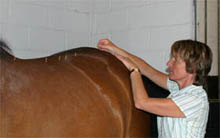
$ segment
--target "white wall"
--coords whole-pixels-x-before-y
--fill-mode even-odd
[[[7,41],[14,51],[15,56],[22,58],[33,58],[46,56],[64,50],[83,46],[96,47],[97,41],[101,38],[108,38],[121,47],[145,59],[152,65],[165,73],[166,65],[166,61],[168,60],[170,47],[173,42],[180,39],[194,39],[194,19],[193,0],[0,0],[0,36]]]

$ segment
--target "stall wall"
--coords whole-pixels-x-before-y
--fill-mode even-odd
[[[169,51],[172,43],[177,40],[182,39],[194,39],[194,5],[193,0],[0,0],[0,37],[4,39],[10,45],[16,57],[21,58],[35,58],[47,56],[68,49],[79,47],[96,47],[97,41],[102,38],[109,38],[119,46],[145,59],[153,66],[161,71],[165,72],[166,68],[166,63],[169,58]]]
[[[219,25],[218,22],[219,18],[218,11],[218,0],[197,0],[197,15],[196,13],[197,21],[196,25],[197,27],[197,34],[196,38],[197,40],[208,44],[211,49],[213,53],[213,60],[212,69],[210,73],[210,75],[216,75],[217,77],[219,71],[218,66],[219,66],[218,63],[220,63],[218,57],[218,53],[220,46],[218,46],[218,44],[220,40],[218,40],[219,36],[218,35],[218,29]]]

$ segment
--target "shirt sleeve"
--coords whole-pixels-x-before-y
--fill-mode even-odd
[[[187,93],[179,95],[178,95],[174,97],[171,98],[184,114],[186,117],[188,119],[196,117],[200,114],[199,113],[203,107],[204,103],[203,101],[204,101],[202,97],[191,93]]]

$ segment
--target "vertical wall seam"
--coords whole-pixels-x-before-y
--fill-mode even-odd
[[[207,0],[205,0],[205,44],[207,44],[207,30],[208,32],[207,25],[207,11],[208,13],[207,8]]]
[[[90,7],[89,12],[89,16],[88,14],[89,18],[89,35],[90,33],[88,40],[89,41],[88,44],[89,46],[93,46],[91,45],[93,44],[92,37],[94,33],[94,26],[93,28],[94,24],[94,17],[95,11],[94,13],[95,4],[94,0],[91,0],[90,3],[89,9]]]
[[[218,27],[217,25],[218,29],[218,79],[219,83],[218,81],[219,85],[218,86],[219,90],[218,93],[219,91],[218,95],[220,99],[220,76],[219,78],[220,74],[220,16],[219,18],[220,14],[220,0],[218,0]]]
[[[197,0],[194,0],[194,39],[197,40]]]

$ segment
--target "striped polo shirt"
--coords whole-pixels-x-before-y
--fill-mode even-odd
[[[180,109],[185,115],[185,118],[179,118],[164,116],[158,116],[157,118],[158,130],[158,137],[161,138],[204,138],[204,136],[206,131],[207,119],[208,121],[209,105],[207,95],[204,89],[200,86],[191,85],[184,88],[180,90],[177,83],[168,79],[167,83],[170,94],[167,98],[171,98],[174,102]]]

